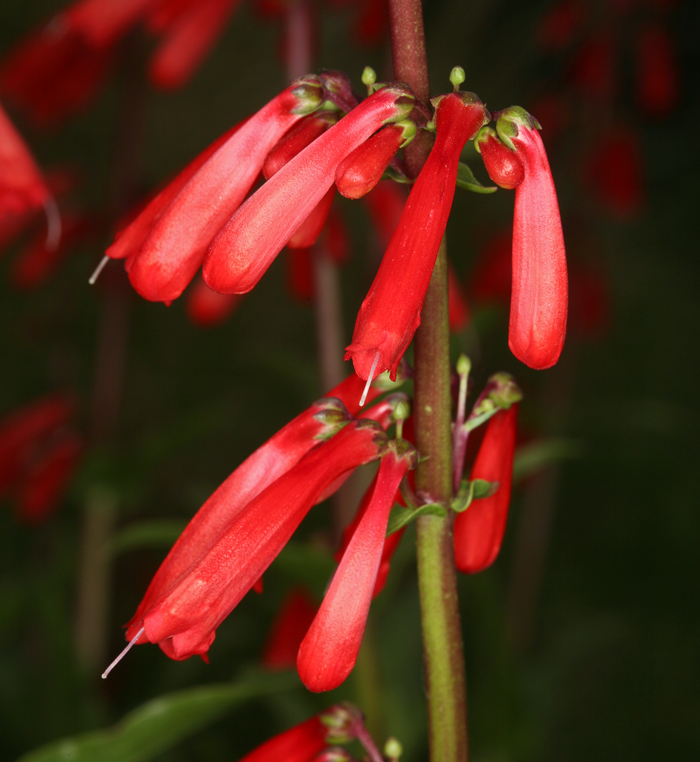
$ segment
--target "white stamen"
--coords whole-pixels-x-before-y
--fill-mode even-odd
[[[110,257],[105,255],[91,276],[88,281],[90,285],[94,285],[97,279],[102,271],[106,265],[110,261]]]
[[[106,678],[112,670],[122,659],[139,639],[144,632],[145,628],[143,626],[123,650],[112,662],[101,675],[102,679]]]
[[[373,379],[374,374],[379,358],[380,351],[377,349],[373,363],[362,395],[359,404],[360,407],[364,406],[368,393],[370,387]]]
[[[62,223],[59,209],[54,198],[49,196],[44,202],[44,209],[47,220],[47,225],[46,248],[53,252],[58,246],[60,242],[62,233]]]

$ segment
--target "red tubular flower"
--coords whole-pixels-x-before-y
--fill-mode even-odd
[[[252,289],[283,247],[333,185],[336,167],[350,152],[367,139],[383,124],[403,118],[412,107],[414,100],[401,86],[388,86],[374,93],[290,161],[243,204],[211,243],[203,265],[204,280],[219,293],[244,293]]]
[[[185,84],[219,37],[226,23],[241,0],[198,0],[189,3],[188,7],[177,17],[165,33],[165,38],[159,45],[149,62],[149,77],[154,84],[163,89],[175,89]]]
[[[398,364],[420,323],[420,313],[449,215],[456,185],[457,172],[460,155],[465,144],[488,119],[486,110],[478,97],[470,93],[453,93],[440,99],[436,110],[437,136],[429,157],[412,189],[399,222],[370,290],[359,311],[351,345],[347,347],[345,359],[352,359],[356,374],[367,380],[378,356],[374,372],[379,373],[389,369],[394,380]]]
[[[386,446],[386,437],[376,423],[369,421],[350,422],[335,436],[310,452],[295,466],[276,480],[234,516],[215,540],[202,553],[199,542],[194,549],[199,557],[147,607],[142,604],[138,609],[144,613],[133,618],[127,630],[127,640],[157,643],[170,658],[181,660],[196,654],[206,654],[215,637],[215,630],[249,590],[282,549],[323,490],[343,473],[378,458]],[[180,555],[189,555],[191,549],[187,543],[180,543]]]
[[[416,128],[412,122],[406,120],[398,124],[388,125],[371,137],[346,157],[338,166],[335,177],[335,182],[340,194],[347,198],[357,199],[365,195],[374,188],[381,179],[384,172],[399,148],[415,136]]]
[[[107,256],[114,259],[132,258],[137,255],[144,241],[159,218],[180,192],[209,159],[248,121],[244,120],[216,140],[183,169],[179,174],[160,191],[134,216],[129,215],[128,224],[116,234],[115,240],[106,251]]]
[[[557,363],[565,340],[568,303],[567,269],[562,227],[554,183],[544,147],[534,119],[520,107],[512,107],[500,113],[497,124],[498,133],[503,142],[519,156],[524,170],[524,178],[516,187],[513,233],[512,282],[509,333],[509,345],[514,355],[531,368],[544,369]],[[492,137],[480,146],[486,169],[500,179],[503,175],[503,154],[484,149],[494,145]]]
[[[299,647],[318,610],[318,606],[303,589],[293,589],[286,598],[280,610],[273,623],[263,652],[262,665],[269,669],[286,669],[295,667],[297,652]]]
[[[243,462],[219,487],[193,517],[157,571],[129,626],[133,626],[152,605],[217,539],[235,517],[256,497],[270,485],[297,464],[305,455],[322,441],[333,435],[348,418],[346,409],[333,398],[325,398],[315,403],[285,426]]]
[[[475,146],[482,157],[491,179],[501,187],[507,189],[514,189],[522,182],[525,176],[525,170],[522,159],[518,153],[509,148],[500,141],[495,130],[485,125],[479,132],[475,140]]]
[[[26,145],[0,105],[0,222],[6,217],[19,216],[30,210],[46,204],[50,197],[49,191]]]
[[[344,681],[354,666],[364,632],[383,550],[389,514],[401,479],[415,463],[416,452],[408,443],[402,440],[390,443],[389,449],[382,458],[372,498],[345,552],[317,614],[300,647],[297,662],[299,674],[306,687],[316,692],[334,689]]]
[[[193,324],[203,327],[211,327],[222,322],[234,312],[240,303],[242,297],[235,295],[222,295],[211,290],[202,279],[198,278],[187,294],[186,308],[187,314]]]
[[[241,759],[240,762],[312,762],[327,746],[326,738],[329,731],[317,715],[308,720],[284,732],[273,737]]]
[[[213,237],[244,199],[259,173],[267,152],[291,126],[305,114],[318,108],[322,97],[322,85],[316,76],[296,81],[249,119],[196,171],[162,212],[146,235],[139,251],[128,259],[127,269],[132,286],[148,300],[168,302],[178,297],[195,274]]]
[[[517,403],[509,408],[498,412],[489,420],[484,437],[472,469],[470,479],[482,479],[499,484],[497,491],[491,496],[475,500],[464,512],[457,514],[454,526],[455,559],[457,568],[464,573],[476,573],[489,567],[496,558],[501,546],[505,530],[511,493],[513,462],[516,440]]]

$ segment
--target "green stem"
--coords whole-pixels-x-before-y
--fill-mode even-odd
[[[468,754],[465,671],[452,537],[452,513],[446,518],[425,515],[417,520],[417,560],[427,688],[431,762],[467,762]],[[416,488],[420,496],[446,505],[452,496],[451,450],[451,412],[446,248],[443,240],[421,315],[421,324],[415,336],[415,384],[414,421],[417,447],[423,459],[417,469]],[[427,104],[429,96],[427,62],[420,0],[390,0],[393,57],[396,80],[407,82],[421,101]],[[406,148],[405,159],[411,173],[416,175],[427,158],[431,144],[415,140]]]

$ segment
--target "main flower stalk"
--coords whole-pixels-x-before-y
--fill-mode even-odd
[[[465,762],[468,758],[465,671],[456,582],[451,519],[425,515],[417,521],[417,545],[419,584],[427,689],[431,762]],[[452,495],[451,472],[451,408],[449,378],[448,284],[446,248],[442,243],[421,314],[421,324],[416,334],[415,347],[415,386],[414,419],[417,449],[425,459],[419,464],[416,476],[416,489],[436,501],[447,502]],[[395,78],[408,83],[418,99],[426,103],[429,98],[427,64],[420,0],[390,0],[390,10]],[[428,157],[430,146],[416,140],[405,148],[407,166],[416,175]]]

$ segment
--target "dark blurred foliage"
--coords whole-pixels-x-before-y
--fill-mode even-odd
[[[694,360],[698,343],[697,184],[700,169],[693,137],[698,118],[698,8],[695,2],[585,2],[558,27],[549,2],[435,0],[425,5],[432,92],[446,92],[450,67],[463,65],[467,83],[494,110],[519,103],[541,118],[560,199],[572,275],[582,271],[581,319],[572,316],[563,358],[550,372],[529,371],[507,350],[507,313],[495,302],[472,305],[473,322],[453,343],[472,356],[477,389],[497,369],[512,372],[526,393],[520,419],[530,438],[568,439],[577,457],[555,461],[517,484],[502,556],[487,572],[461,580],[472,746],[475,761],[696,760],[700,753],[699,512]],[[136,298],[115,262],[92,289],[86,282],[111,238],[77,244],[50,279],[28,292],[15,289],[10,274],[21,243],[5,248],[0,263],[0,417],[59,388],[77,392],[88,448],[57,512],[39,527],[18,523],[7,500],[0,509],[0,757],[10,760],[50,740],[112,725],[132,709],[168,691],[229,680],[258,664],[269,628],[288,591],[301,580],[323,592],[328,565],[312,563],[330,524],[325,507],[315,509],[299,531],[296,545],[266,573],[264,594],[250,594],[219,629],[208,667],[200,659],[172,662],[154,646],[137,647],[104,683],[89,654],[75,651],[85,513],[101,515],[113,542],[108,573],[107,639],[96,651],[105,663],[123,647],[121,624],[129,619],[168,545],[157,533],[141,534],[141,546],[121,533],[145,521],[173,520],[159,528],[171,536],[239,462],[319,395],[313,309],[288,297],[283,261],[278,262],[225,323],[204,329],[189,322],[183,297],[169,308]],[[133,200],[168,177],[220,134],[282,89],[286,78],[276,57],[278,30],[244,3],[190,85],[178,92],[160,93],[138,78],[151,43],[138,33],[124,41],[122,63],[92,106],[51,131],[38,129],[5,103],[44,169],[68,164],[79,174],[75,200],[101,220],[123,212],[125,187]],[[329,696],[308,694],[302,687],[245,705],[156,758],[160,761],[237,759],[261,741],[343,697],[362,705],[379,740],[393,734],[404,743],[406,762],[426,759],[424,688],[412,534],[407,533],[395,557],[387,587],[374,603],[362,661],[346,684]],[[467,293],[482,250],[511,224],[513,194],[500,190],[494,197],[458,192],[448,230],[449,255]],[[352,40],[353,8],[348,4],[320,16],[318,64],[346,70],[359,90],[361,67],[370,64],[386,77],[389,47],[360,47]],[[343,202],[354,251],[342,274],[346,339],[372,273],[368,219],[362,205]],[[678,97],[639,91],[637,54],[657,21],[671,36],[678,76]],[[57,0],[7,0],[0,8],[0,55],[62,5]],[[609,177],[610,138],[633,133],[636,155]],[[487,176],[471,148],[467,158],[482,182]],[[126,350],[121,394],[119,355],[123,337]],[[630,197],[629,161],[640,183]],[[125,150],[134,161],[125,180]],[[104,323],[108,313],[127,333]]]

